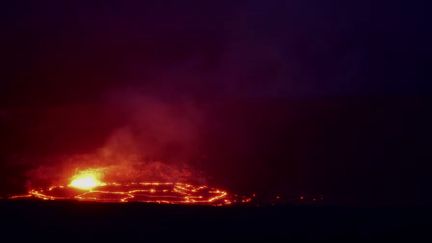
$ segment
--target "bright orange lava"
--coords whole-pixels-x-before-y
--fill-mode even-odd
[[[104,183],[103,185],[84,190],[82,188],[78,189],[66,186],[52,186],[47,189],[31,189],[27,195],[12,196],[10,199],[28,198],[33,198],[45,200],[76,200],[85,201],[108,202],[140,202],[166,204],[188,204],[219,205],[228,205],[234,202],[227,192],[222,190],[206,187],[208,186],[199,186],[183,183],[157,182],[137,182],[124,184],[116,183]]]
[[[220,206],[235,203],[245,203],[251,201],[247,198],[238,198],[221,189],[211,188],[206,185],[195,185],[186,183],[174,182],[142,182],[120,183],[113,182],[107,183],[101,181],[101,173],[97,170],[90,169],[80,172],[71,178],[70,182],[67,186],[61,185],[57,185],[44,189],[31,189],[28,194],[12,196],[10,199],[31,198],[46,200],[72,200],[102,202],[139,202],[165,204],[192,204]]]
[[[104,185],[104,184],[100,179],[101,175],[100,171],[89,169],[91,170],[86,170],[79,173],[75,176],[72,179],[72,180],[69,185],[71,187],[83,190],[90,190],[97,187]]]

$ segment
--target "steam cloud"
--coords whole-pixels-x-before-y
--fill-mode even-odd
[[[118,181],[171,181],[204,182],[204,176],[197,170],[192,168],[190,162],[198,154],[199,132],[201,120],[200,111],[189,102],[182,101],[171,103],[146,96],[130,93],[120,96],[111,96],[110,101],[105,104],[121,110],[120,113],[125,115],[123,125],[113,130],[104,143],[94,150],[64,155],[59,158],[47,158],[47,162],[39,165],[28,173],[30,185],[57,183],[66,183],[65,179],[67,179],[79,170],[91,168],[102,168],[106,179]]]

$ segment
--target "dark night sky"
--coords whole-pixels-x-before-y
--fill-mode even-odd
[[[252,192],[287,195],[323,194],[334,204],[419,204],[432,202],[429,190],[431,125],[430,110],[432,36],[426,3],[419,1],[345,1],[293,0],[289,1],[148,1],[102,1],[98,2],[56,1],[6,4],[0,8],[1,28],[0,48],[2,60],[0,83],[0,194],[21,190],[25,185],[27,171],[46,163],[46,158],[92,151],[101,146],[115,131],[126,126],[132,129],[142,147],[152,146],[153,156],[170,161],[187,158],[193,165],[202,169],[213,182],[239,192]],[[179,133],[166,129],[168,125],[190,133]]]

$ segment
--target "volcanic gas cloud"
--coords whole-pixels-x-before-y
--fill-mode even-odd
[[[151,106],[143,106],[147,111],[144,116],[140,113],[133,112],[132,121],[127,124],[129,125],[115,131],[105,144],[95,151],[67,156],[54,163],[38,167],[29,173],[30,180],[28,193],[23,195],[15,195],[10,199],[29,198],[48,200],[72,200],[106,202],[139,202],[169,204],[191,204],[226,205],[238,202],[248,202],[250,198],[231,195],[227,191],[207,185],[205,178],[201,172],[192,168],[187,162],[187,156],[191,151],[191,143],[197,142],[195,130],[197,126],[197,119],[191,119],[187,112],[179,113],[175,115],[165,106],[155,103]]]

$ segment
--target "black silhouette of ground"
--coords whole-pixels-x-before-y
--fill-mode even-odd
[[[371,240],[383,242],[402,241],[411,242],[415,239],[425,241],[431,238],[429,231],[431,227],[431,210],[427,208],[357,208],[326,206],[301,206],[297,205],[220,207],[136,204],[132,203],[122,204],[110,204],[71,202],[34,201],[1,201],[0,208],[2,238],[10,240],[17,240],[59,242],[78,242],[90,240],[96,242],[110,241],[123,242],[296,242],[315,241],[338,242],[370,242]]]

